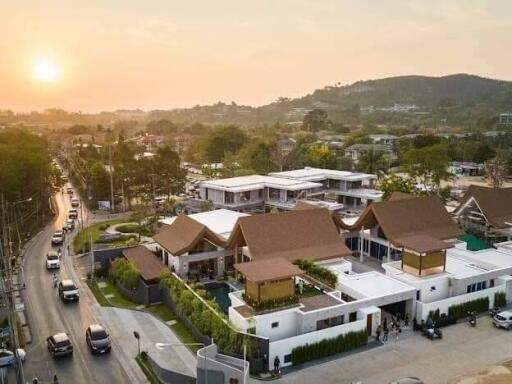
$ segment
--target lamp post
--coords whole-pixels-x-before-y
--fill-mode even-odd
[[[137,340],[138,348],[138,355],[136,356],[140,356],[140,335],[137,331],[133,331],[133,334],[136,340]]]

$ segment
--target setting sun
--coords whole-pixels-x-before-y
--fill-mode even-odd
[[[33,74],[35,78],[40,81],[49,82],[56,80],[59,74],[59,70],[55,63],[47,59],[40,59],[34,62],[33,69]]]

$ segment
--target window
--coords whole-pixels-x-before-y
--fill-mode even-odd
[[[250,201],[251,196],[251,192],[249,191],[244,191],[246,192],[242,192],[242,201]]]
[[[480,282],[478,283],[477,284],[477,289],[475,290],[480,291],[482,288],[482,283]]]
[[[419,289],[416,293],[416,300],[419,301],[420,301],[420,293]]]
[[[208,188],[205,188],[205,200],[208,200],[209,199],[208,194]]]
[[[246,332],[249,334],[254,334],[255,336],[256,332],[256,327],[250,327],[252,328],[248,328]]]
[[[491,279],[490,282],[490,286],[491,288],[494,287],[495,284],[494,279]]]
[[[268,191],[269,195],[269,199],[272,200],[279,200],[280,198],[280,190],[278,189],[273,188],[269,188]]]
[[[436,291],[436,287],[435,286],[431,286],[430,288],[430,292],[432,292]]]
[[[485,281],[481,283],[482,285],[482,290],[486,289],[487,287],[487,282]]]
[[[353,322],[357,320],[357,312],[353,312],[349,314],[349,322]]]
[[[290,354],[288,354],[284,356],[284,363],[291,363],[292,359],[292,355]]]
[[[259,189],[261,190],[258,190],[258,197],[259,199],[263,199],[263,189]]]
[[[275,328],[279,327],[279,322],[274,322],[271,324],[271,328]]]
[[[225,203],[228,204],[233,204],[234,202],[234,193],[232,192],[225,192]]]

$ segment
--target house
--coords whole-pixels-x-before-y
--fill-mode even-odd
[[[386,134],[374,134],[369,136],[372,141],[373,144],[380,144],[388,146],[391,149],[395,141],[398,137],[394,135]]]
[[[503,241],[512,239],[512,188],[501,188],[497,189],[481,186],[471,185],[464,195],[458,207],[454,212],[454,216],[463,227],[471,231],[475,231],[485,238],[495,242]]]
[[[326,197],[339,203],[344,205],[345,209],[356,210],[361,210],[368,204],[374,201],[380,201],[383,193],[375,189],[375,184],[376,176],[364,173],[316,168],[310,167],[304,167],[306,168],[288,171],[270,173],[269,176],[284,178],[299,181],[321,183]]]
[[[337,216],[333,217],[340,228],[349,232],[345,236],[347,246],[360,255],[361,259],[366,255],[381,260],[400,259],[404,242],[412,236],[424,236],[433,239],[453,241],[463,233],[459,227],[449,215],[440,199],[436,196],[416,196],[400,193],[394,193],[388,200],[374,203],[368,206],[355,223],[347,224]]]
[[[350,146],[345,149],[345,156],[351,158],[356,164],[372,147],[374,151],[378,152],[391,153],[391,149],[390,146],[382,144],[364,144],[354,144]]]
[[[449,172],[455,175],[466,176],[476,176],[482,174],[484,168],[483,164],[480,164],[472,162],[450,162],[448,168],[448,172]]]
[[[291,209],[298,198],[307,198],[322,195],[323,191],[323,185],[319,183],[268,176],[253,175],[205,181],[199,184],[200,196],[201,200],[210,200],[216,208],[224,208],[239,211],[262,211],[266,208]]]
[[[286,137],[276,141],[278,151],[284,155],[286,155],[293,151],[296,147],[296,140],[292,138],[288,138]]]

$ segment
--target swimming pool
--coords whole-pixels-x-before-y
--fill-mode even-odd
[[[204,285],[205,289],[213,296],[215,300],[219,305],[223,312],[227,314],[228,310],[231,305],[231,301],[228,293],[232,291],[231,287],[227,284],[223,282],[214,282],[212,283],[208,283]]]

